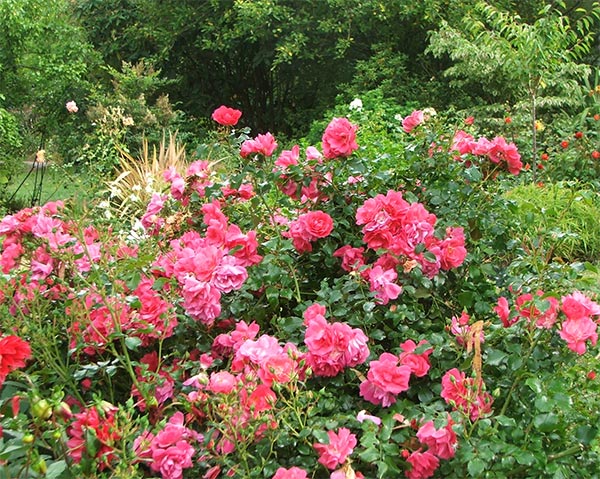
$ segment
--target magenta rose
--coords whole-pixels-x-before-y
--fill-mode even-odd
[[[234,109],[223,105],[218,108],[212,113],[212,119],[221,125],[228,126],[232,126],[236,125],[243,113],[240,110]]]
[[[357,126],[352,124],[345,118],[334,118],[326,128],[322,138],[322,144],[324,156],[329,159],[349,156],[359,147],[355,141],[356,137]]]

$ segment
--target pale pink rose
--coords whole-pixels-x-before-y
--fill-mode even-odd
[[[77,105],[76,102],[71,100],[66,103],[66,105],[65,105],[68,112],[73,114],[78,112],[78,110],[79,110]]]
[[[307,160],[311,161],[314,160],[321,160],[323,155],[319,152],[317,148],[313,146],[309,146],[308,148],[307,146],[305,153]]]
[[[318,462],[333,471],[338,465],[342,465],[346,460],[348,456],[352,454],[353,450],[357,443],[356,436],[350,432],[347,428],[340,428],[336,434],[334,431],[328,431],[329,443],[327,444],[315,443],[313,446],[319,455]]]
[[[402,125],[403,129],[406,133],[410,133],[414,128],[424,122],[425,118],[424,116],[424,112],[420,110],[416,110],[402,120]]]
[[[357,415],[356,418],[358,421],[362,423],[366,420],[372,422],[378,426],[381,425],[382,421],[379,417],[367,414],[365,410],[361,410]]]
[[[357,126],[352,124],[345,118],[333,118],[325,130],[322,139],[323,154],[327,159],[331,159],[350,156],[358,147],[356,140],[356,136]]]
[[[478,156],[483,156],[487,155],[493,146],[492,142],[485,137],[481,137],[475,142],[471,146],[471,153]]]
[[[223,293],[227,293],[241,288],[248,276],[246,268],[238,265],[235,258],[230,256],[227,256],[222,259],[220,266],[216,267],[213,274],[212,283],[217,289]]]
[[[221,125],[228,126],[232,126],[236,125],[243,113],[240,110],[234,109],[223,105],[213,111],[212,115],[212,119]]]
[[[376,293],[375,296],[379,303],[384,305],[397,298],[402,293],[402,287],[395,283],[397,276],[396,270],[391,269],[385,270],[379,265],[371,268],[368,272],[368,277],[371,291]]]
[[[238,382],[237,378],[232,374],[227,371],[220,371],[211,373],[208,388],[211,392],[218,393],[229,394],[234,390]]]
[[[589,340],[593,346],[597,343],[598,336],[596,323],[590,317],[582,317],[579,319],[566,319],[562,324],[559,333],[560,337],[567,342],[567,346],[573,351],[581,355],[586,352],[586,341]]]

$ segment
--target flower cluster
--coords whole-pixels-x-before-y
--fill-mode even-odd
[[[471,135],[459,129],[455,134],[451,148],[451,151],[455,151],[459,154],[455,159],[464,161],[467,155],[472,155],[482,157],[486,157],[493,163],[499,165],[505,164],[508,171],[514,175],[518,175],[523,167],[521,157],[515,144],[507,142],[505,138],[498,136],[492,140],[482,137],[477,140]]]
[[[104,402],[97,407],[86,408],[81,412],[73,415],[73,420],[67,432],[69,437],[67,444],[69,451],[69,455],[75,463],[79,463],[86,458],[94,458],[98,460],[100,470],[107,468],[117,459],[116,450],[121,439],[121,427],[116,424],[116,418],[117,408],[108,403]]]
[[[222,211],[218,201],[202,205],[203,222],[205,226],[205,236],[196,231],[185,232],[180,238],[170,240],[170,250],[155,260],[155,275],[175,279],[181,295],[183,307],[192,318],[210,326],[221,312],[221,295],[241,288],[248,275],[246,267],[256,264],[263,258],[257,253],[258,245],[255,232],[243,233],[237,225],[230,224],[227,217]]]
[[[505,297],[500,297],[495,310],[505,327],[509,327],[516,323],[523,318],[529,321],[538,328],[551,329],[558,322],[560,310],[566,318],[559,323],[558,334],[567,344],[568,348],[580,355],[585,353],[587,340],[594,346],[598,339],[598,328],[600,312],[600,306],[582,293],[577,291],[562,297],[559,304],[557,297],[545,296],[543,291],[539,290],[535,294],[527,293],[517,295],[514,302],[514,309],[511,313],[508,301]]]
[[[202,436],[198,434],[184,425],[184,415],[180,412],[176,412],[156,435],[146,431],[135,440],[134,449],[139,459],[148,462],[152,470],[160,473],[163,479],[182,479],[184,470],[193,466],[192,458],[195,452],[194,448],[190,443],[202,440]]]
[[[396,402],[396,397],[401,393],[409,389],[409,382],[411,375],[422,377],[428,373],[430,367],[429,356],[433,351],[424,340],[417,345],[410,339],[400,345],[403,352],[399,355],[386,352],[382,353],[378,359],[370,362],[367,377],[360,385],[360,395],[366,400],[376,405],[388,407]]]
[[[445,373],[442,379],[442,390],[441,394],[442,398],[456,410],[461,412],[471,419],[471,421],[475,421],[490,413],[493,401],[492,397],[484,388],[484,384],[482,378],[467,377],[465,373],[453,368]]]
[[[348,271],[356,271],[369,282],[371,290],[382,305],[397,298],[401,292],[401,286],[395,283],[398,276],[397,268],[407,272],[418,266],[431,279],[442,270],[449,270],[462,264],[467,254],[463,228],[447,227],[444,239],[439,239],[435,232],[436,216],[428,212],[421,203],[410,203],[403,199],[402,193],[390,190],[386,195],[380,194],[373,198],[366,200],[356,213],[356,224],[362,226],[363,240],[369,248],[380,256],[372,265],[367,265],[363,248],[357,248],[346,245],[336,251],[333,256],[342,257],[342,268]]]
[[[347,367],[352,367],[364,363],[370,354],[367,346],[368,338],[361,329],[349,327],[346,323],[338,322],[328,323],[325,317],[326,308],[319,304],[313,304],[304,311],[304,323],[306,327],[304,341],[308,348],[306,356],[306,363],[316,376],[335,376]]]

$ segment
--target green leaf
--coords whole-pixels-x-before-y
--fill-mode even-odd
[[[48,466],[46,474],[46,479],[55,479],[59,478],[61,474],[65,471],[67,466],[66,461],[62,460],[58,460],[60,461],[53,462]]]
[[[516,422],[514,418],[508,417],[503,415],[495,416],[495,420],[502,426],[509,427],[516,427]]]
[[[539,379],[535,377],[529,377],[525,382],[525,383],[531,390],[537,394],[540,394],[542,391],[542,385],[540,379]]]
[[[141,275],[139,271],[134,271],[131,275],[126,282],[126,285],[128,289],[132,291],[136,289],[138,286],[141,280]]]
[[[379,458],[379,454],[378,450],[374,447],[368,447],[370,448],[366,448],[363,452],[359,454],[360,459],[365,462],[368,463],[372,463],[376,462]]]
[[[138,337],[127,337],[124,339],[127,349],[134,351],[137,350],[142,343],[142,340]]]
[[[486,463],[482,460],[478,458],[474,458],[468,463],[467,468],[468,472],[471,477],[480,477],[486,467]]]
[[[590,445],[590,443],[594,440],[598,433],[598,428],[588,425],[584,425],[577,428],[575,432],[575,436],[580,443],[586,446]]]
[[[535,427],[539,430],[543,432],[549,432],[555,429],[558,423],[559,418],[556,414],[550,413],[543,413],[535,416],[533,422]]]
[[[554,403],[554,402],[549,399],[546,395],[540,395],[536,397],[535,402],[535,407],[537,411],[545,413],[549,412],[553,409]]]
[[[507,354],[499,350],[493,349],[488,351],[487,356],[485,362],[488,365],[493,366],[497,366],[504,362],[504,360],[507,356]]]
[[[522,465],[530,465],[534,463],[535,461],[535,457],[531,452],[527,451],[523,451],[519,450],[514,453],[514,456],[517,462],[518,463]]]

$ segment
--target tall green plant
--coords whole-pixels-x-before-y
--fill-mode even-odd
[[[443,21],[439,30],[431,34],[429,52],[438,57],[449,56],[453,63],[445,72],[454,86],[462,88],[474,88],[481,98],[490,103],[506,103],[516,110],[523,110],[527,113],[532,138],[531,149],[532,158],[537,158],[536,125],[539,110],[543,108],[554,109],[572,106],[581,97],[579,82],[590,74],[590,67],[580,62],[590,51],[594,34],[594,26],[600,18],[600,7],[596,1],[589,11],[578,11],[580,17],[572,19],[564,13],[566,7],[564,2],[560,1],[545,6],[539,12],[536,21],[527,23],[517,14],[497,8],[486,2],[479,2],[473,13],[465,16],[460,29]]]

